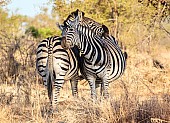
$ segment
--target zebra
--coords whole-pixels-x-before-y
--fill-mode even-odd
[[[112,35],[109,35],[109,31],[107,27],[104,25],[97,22],[90,18],[84,16],[85,14],[85,13],[77,9],[77,10],[71,13],[64,22],[67,25],[72,26],[72,22],[74,25],[75,21],[75,20],[78,16],[79,18],[79,24],[83,26],[85,26],[91,29],[96,35],[100,36],[111,43],[115,44],[113,45],[118,45],[118,43]],[[125,59],[127,59],[127,54],[128,53],[124,52]],[[100,81],[101,80],[97,79],[97,83],[100,83]],[[57,24],[59,27],[60,29],[60,26],[61,25]],[[105,43],[102,44],[105,45]]]
[[[79,10],[78,8],[77,10],[72,12],[66,19],[64,22],[65,23],[68,25],[72,25],[72,22],[74,22],[76,17],[79,17],[79,23],[83,26],[89,27],[89,28],[93,30],[96,35],[103,36],[107,36],[109,35],[109,31],[108,27],[95,21],[92,19],[84,16],[85,14],[84,12]]]
[[[103,95],[106,99],[109,95],[108,91],[108,87],[109,83],[119,78],[124,72],[126,63],[126,59],[123,53],[117,44],[114,44],[115,41],[112,41],[111,38],[103,38],[99,35],[96,35],[96,32],[88,27],[80,25],[79,22],[79,16],[78,18],[77,16],[72,25],[68,25],[70,24],[64,22],[64,27],[63,25],[59,25],[60,30],[61,28],[63,38],[62,39],[62,47],[66,49],[77,45],[83,55],[84,60],[83,67],[84,73],[89,83],[91,90],[91,94],[92,98],[96,98],[95,82],[97,77],[99,77],[102,81],[102,85]]]
[[[78,8],[77,10],[72,12],[66,19],[64,22],[65,24],[66,22],[66,25],[72,26],[72,22],[74,24],[75,19],[78,17],[79,17],[79,24],[83,26],[85,26],[91,29],[95,34],[104,38],[111,38],[109,39],[108,40],[114,41],[112,42],[118,45],[118,43],[112,35],[109,35],[109,31],[108,27],[95,21],[92,19],[84,16],[85,14],[84,12],[79,10]]]
[[[118,43],[112,35],[109,35],[109,31],[108,27],[95,21],[92,19],[84,16],[85,14],[84,12],[79,10],[78,8],[77,10],[72,12],[67,18],[64,22],[65,24],[70,26],[75,23],[75,20],[78,16],[79,20],[79,24],[83,26],[85,26],[89,28],[97,35],[103,37],[101,38],[106,38],[108,40],[113,42],[110,42],[115,44],[113,45],[118,45]],[[128,57],[128,56],[126,51],[125,50],[124,54],[126,61]],[[120,44],[124,51],[124,47],[123,49],[122,43]],[[60,27],[58,23],[57,25],[59,27]]]
[[[83,26],[84,26],[88,27],[94,31],[96,35],[98,35],[102,37],[108,38],[112,38],[108,40],[110,40],[114,41],[114,43],[118,45],[118,43],[113,36],[109,36],[109,31],[108,27],[107,27],[104,25],[97,22],[90,18],[84,16],[85,14],[85,13],[81,11],[78,8],[77,10],[72,12],[67,18],[64,22],[65,23],[68,25],[71,25],[73,21],[74,21],[77,16],[80,16],[78,17],[82,19],[79,20],[79,23]],[[97,77],[96,84],[96,88],[100,86],[98,85],[101,84],[101,80],[98,78]],[[81,69],[80,70],[83,77],[83,78],[87,78],[84,76],[83,75],[83,70]],[[101,87],[100,93],[102,93],[102,84]],[[80,65],[80,69],[81,67],[82,69],[82,65]],[[57,25],[59,26],[58,22]],[[82,58],[81,60],[83,60]]]
[[[74,24],[76,18],[78,17],[79,19],[79,24],[83,26],[85,26],[89,28],[97,35],[103,37],[101,38],[106,38],[107,40],[112,41],[113,44],[114,42],[114,45],[118,45],[118,43],[112,35],[109,35],[109,31],[108,27],[95,21],[92,19],[84,16],[85,14],[84,12],[79,10],[78,8],[77,10],[72,12],[67,18],[64,22],[66,25],[72,26],[72,22]],[[127,52],[124,52],[124,55],[127,60],[128,54],[127,56]],[[122,43],[121,46],[124,51],[124,48],[122,46]],[[57,25],[58,26],[59,26],[58,22]]]
[[[47,88],[48,92],[48,96],[51,104],[52,111],[57,111],[57,99],[59,95],[60,87],[61,89],[65,81],[71,80],[70,81],[71,85],[72,93],[73,96],[77,96],[78,92],[77,90],[78,76],[78,66],[79,52],[77,48],[75,47],[71,49],[66,50],[61,47],[61,37],[57,36],[51,36],[53,37],[49,37],[46,39],[42,40],[39,44],[37,48],[36,57],[36,68],[40,76],[43,78],[44,84]]]

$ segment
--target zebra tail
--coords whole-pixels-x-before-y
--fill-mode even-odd
[[[53,37],[50,41],[49,39],[48,53],[48,71],[49,73],[47,79],[48,79],[47,82],[48,96],[52,102],[53,97],[53,93],[52,93],[54,85],[54,75],[53,71],[54,73],[53,66],[53,42],[52,41]]]
[[[48,96],[51,101],[52,98],[52,89],[53,87],[52,82],[52,78],[50,73],[49,71],[49,75],[47,79],[48,79],[47,82]]]

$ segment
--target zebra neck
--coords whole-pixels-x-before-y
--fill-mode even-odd
[[[93,35],[92,36],[90,31],[89,33],[87,29],[87,32],[84,34],[79,33],[80,41],[81,41],[80,44],[81,54],[82,52],[83,56],[86,60],[87,61],[90,63],[91,63],[91,65],[102,64],[106,61],[103,60],[106,59],[106,54],[104,52],[106,51],[102,49],[104,48],[102,42],[101,44],[101,39]]]
[[[78,33],[82,35],[90,35],[92,38],[95,34],[95,31],[94,33],[92,29],[90,29],[90,27],[79,25],[78,24],[78,28],[76,29],[78,29]]]

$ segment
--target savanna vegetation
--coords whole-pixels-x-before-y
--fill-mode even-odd
[[[48,122],[57,123],[93,123],[147,123],[161,121],[166,123],[170,122],[170,38],[170,0],[53,0],[47,1],[53,3],[53,10],[50,15],[47,14],[48,8],[43,8],[41,13],[40,13],[34,17],[29,17],[13,13],[12,16],[5,7],[7,5],[12,1],[8,0],[2,0],[0,3],[0,110],[0,123],[17,123],[21,122],[25,123],[29,122],[34,123],[44,123]],[[61,91],[59,103],[59,112],[52,117],[48,117],[48,112],[49,102],[47,94],[47,90],[43,86],[41,77],[38,75],[35,66],[35,56],[37,44],[43,39],[53,35],[60,35],[61,32],[56,28],[56,22],[62,23],[71,12],[77,9],[85,12],[85,16],[89,17],[105,25],[109,28],[110,32],[118,41],[120,46],[128,53],[127,67],[123,76],[111,84],[109,88],[110,96],[108,100],[104,100],[101,98],[94,104],[90,98],[90,92],[88,83],[85,80],[79,81],[78,87],[79,93],[79,97],[75,99],[71,94],[70,83],[67,81]]]

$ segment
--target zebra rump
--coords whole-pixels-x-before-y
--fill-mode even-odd
[[[71,49],[66,50],[61,47],[61,37],[57,36],[53,36],[46,39],[42,40],[39,44],[37,48],[36,59],[36,68],[39,74],[43,79],[44,84],[47,88],[48,92],[48,96],[52,105],[53,110],[57,109],[56,104],[57,106],[57,98],[59,94],[60,89],[63,86],[64,82],[70,80],[72,92],[73,97],[74,96],[76,96],[78,92],[77,90],[78,74],[78,66],[79,52],[77,48],[75,47]]]

